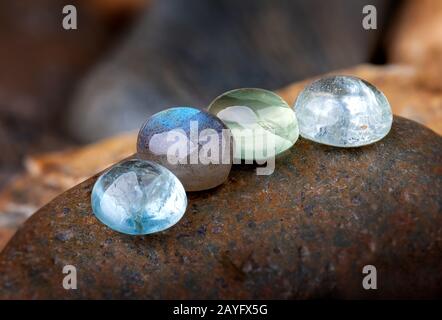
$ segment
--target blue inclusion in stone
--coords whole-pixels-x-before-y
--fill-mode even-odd
[[[184,215],[187,205],[187,199],[185,191],[180,181],[167,169],[153,162],[139,159],[130,159],[115,165],[100,176],[93,187],[91,198],[93,212],[100,221],[112,229],[125,234],[138,235],[150,234],[164,230],[176,224]]]
[[[184,131],[189,138],[191,122],[197,122],[199,131],[209,128],[213,129],[217,131],[221,131],[226,128],[222,121],[207,112],[191,107],[182,106],[178,107],[174,107],[164,110],[153,115],[144,123],[139,132],[138,141],[138,148],[148,149],[149,141],[153,134],[167,132],[176,129],[180,129]]]
[[[198,121],[198,115],[201,111],[197,109],[192,107],[181,106],[179,107],[173,107],[159,112],[152,116],[149,120],[151,127],[157,127],[169,131],[177,128],[181,128],[185,131],[190,129],[190,120]]]

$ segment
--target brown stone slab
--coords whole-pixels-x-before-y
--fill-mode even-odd
[[[252,166],[235,166],[227,183],[213,190],[189,194],[189,205],[184,218],[173,228],[151,236],[133,237],[114,232],[98,221],[90,209],[90,192],[96,177],[89,179],[59,196],[33,215],[20,229],[0,255],[0,298],[293,298],[358,298],[437,297],[442,291],[442,253],[441,249],[442,217],[440,202],[442,195],[442,138],[430,130],[412,121],[395,117],[391,133],[378,143],[363,148],[343,149],[324,146],[301,139],[284,155],[278,158],[274,175],[257,177]],[[362,268],[368,264],[376,266],[378,274],[378,290],[365,291],[362,287]],[[62,286],[64,265],[75,265],[78,276],[78,290],[65,290]]]

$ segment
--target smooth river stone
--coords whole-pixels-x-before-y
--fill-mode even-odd
[[[235,159],[254,160],[264,160],[277,155],[289,149],[297,140],[299,136],[299,132],[297,120],[294,112],[284,100],[275,93],[263,89],[249,88],[243,88],[230,91],[223,94],[215,99],[208,107],[208,111],[218,117],[231,129],[235,142],[235,148],[234,155]]]
[[[371,84],[359,78],[347,76],[332,76],[317,80],[306,87],[299,95],[294,106],[299,122],[300,133],[302,137],[323,144],[340,147],[358,147],[374,143],[385,137],[391,129],[393,118],[390,105],[385,95]]]
[[[174,173],[182,183],[186,191],[199,191],[214,188],[226,181],[232,166],[233,139],[229,129],[217,118],[205,111],[189,107],[175,107],[157,113],[149,118],[138,132],[137,151],[140,158],[154,161],[159,163]]]
[[[134,235],[143,235],[158,232],[169,228],[178,222],[184,214],[187,206],[187,199],[185,191],[180,181],[167,169],[153,162],[137,159],[130,159],[122,162],[112,167],[101,175],[94,185],[91,197],[92,209],[96,217],[103,223],[112,229],[122,233]]]
[[[380,142],[363,148],[333,148],[302,139],[279,160],[274,174],[257,176],[253,165],[241,165],[232,167],[231,177],[220,189],[203,192],[190,193],[187,212],[178,224],[164,232],[142,237],[132,237],[112,231],[94,218],[90,206],[90,191],[97,178],[91,178],[57,197],[29,218],[0,253],[0,299],[321,299],[328,298],[353,299],[433,299],[441,296],[442,282],[441,236],[442,232],[442,137],[421,125],[403,118],[395,118],[390,134]],[[364,290],[361,283],[367,275],[361,272],[366,264],[377,267],[378,290]],[[77,271],[77,290],[65,290],[61,284],[66,276],[62,271],[66,265],[74,265]]]

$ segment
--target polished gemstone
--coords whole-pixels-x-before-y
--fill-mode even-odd
[[[389,102],[382,92],[369,83],[359,78],[347,76],[331,76],[316,81],[306,87],[297,98],[294,108],[298,118],[301,137],[328,145],[342,147],[356,147],[374,143],[387,135],[391,128],[393,117]]]
[[[270,91],[252,88],[244,88],[230,91],[223,94],[214,100],[208,107],[209,112],[215,115],[219,118],[231,129],[235,142],[235,158],[249,160],[264,160],[277,155],[290,148],[297,141],[299,134],[298,123],[294,112],[282,98]]]
[[[167,169],[153,162],[137,159],[132,159],[121,162],[100,175],[93,188],[91,198],[93,212],[100,221],[112,229],[125,234],[140,235],[158,232],[166,229],[174,225],[181,219],[185,212],[187,204],[187,199],[185,191],[179,180]]]
[[[189,107],[176,107],[159,112],[148,119],[139,131],[137,146],[137,151],[140,158],[155,161],[166,167],[176,175],[183,184],[186,191],[198,191],[213,188],[223,183],[228,177],[232,165],[233,141],[230,130],[219,119],[205,111]]]

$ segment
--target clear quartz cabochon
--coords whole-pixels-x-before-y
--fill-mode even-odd
[[[391,128],[393,117],[390,105],[385,95],[371,84],[359,78],[347,76],[332,76],[317,80],[309,85],[301,92],[296,101],[294,107],[298,120],[301,137],[323,144],[340,147],[357,147],[371,144],[380,140],[387,135]]]

